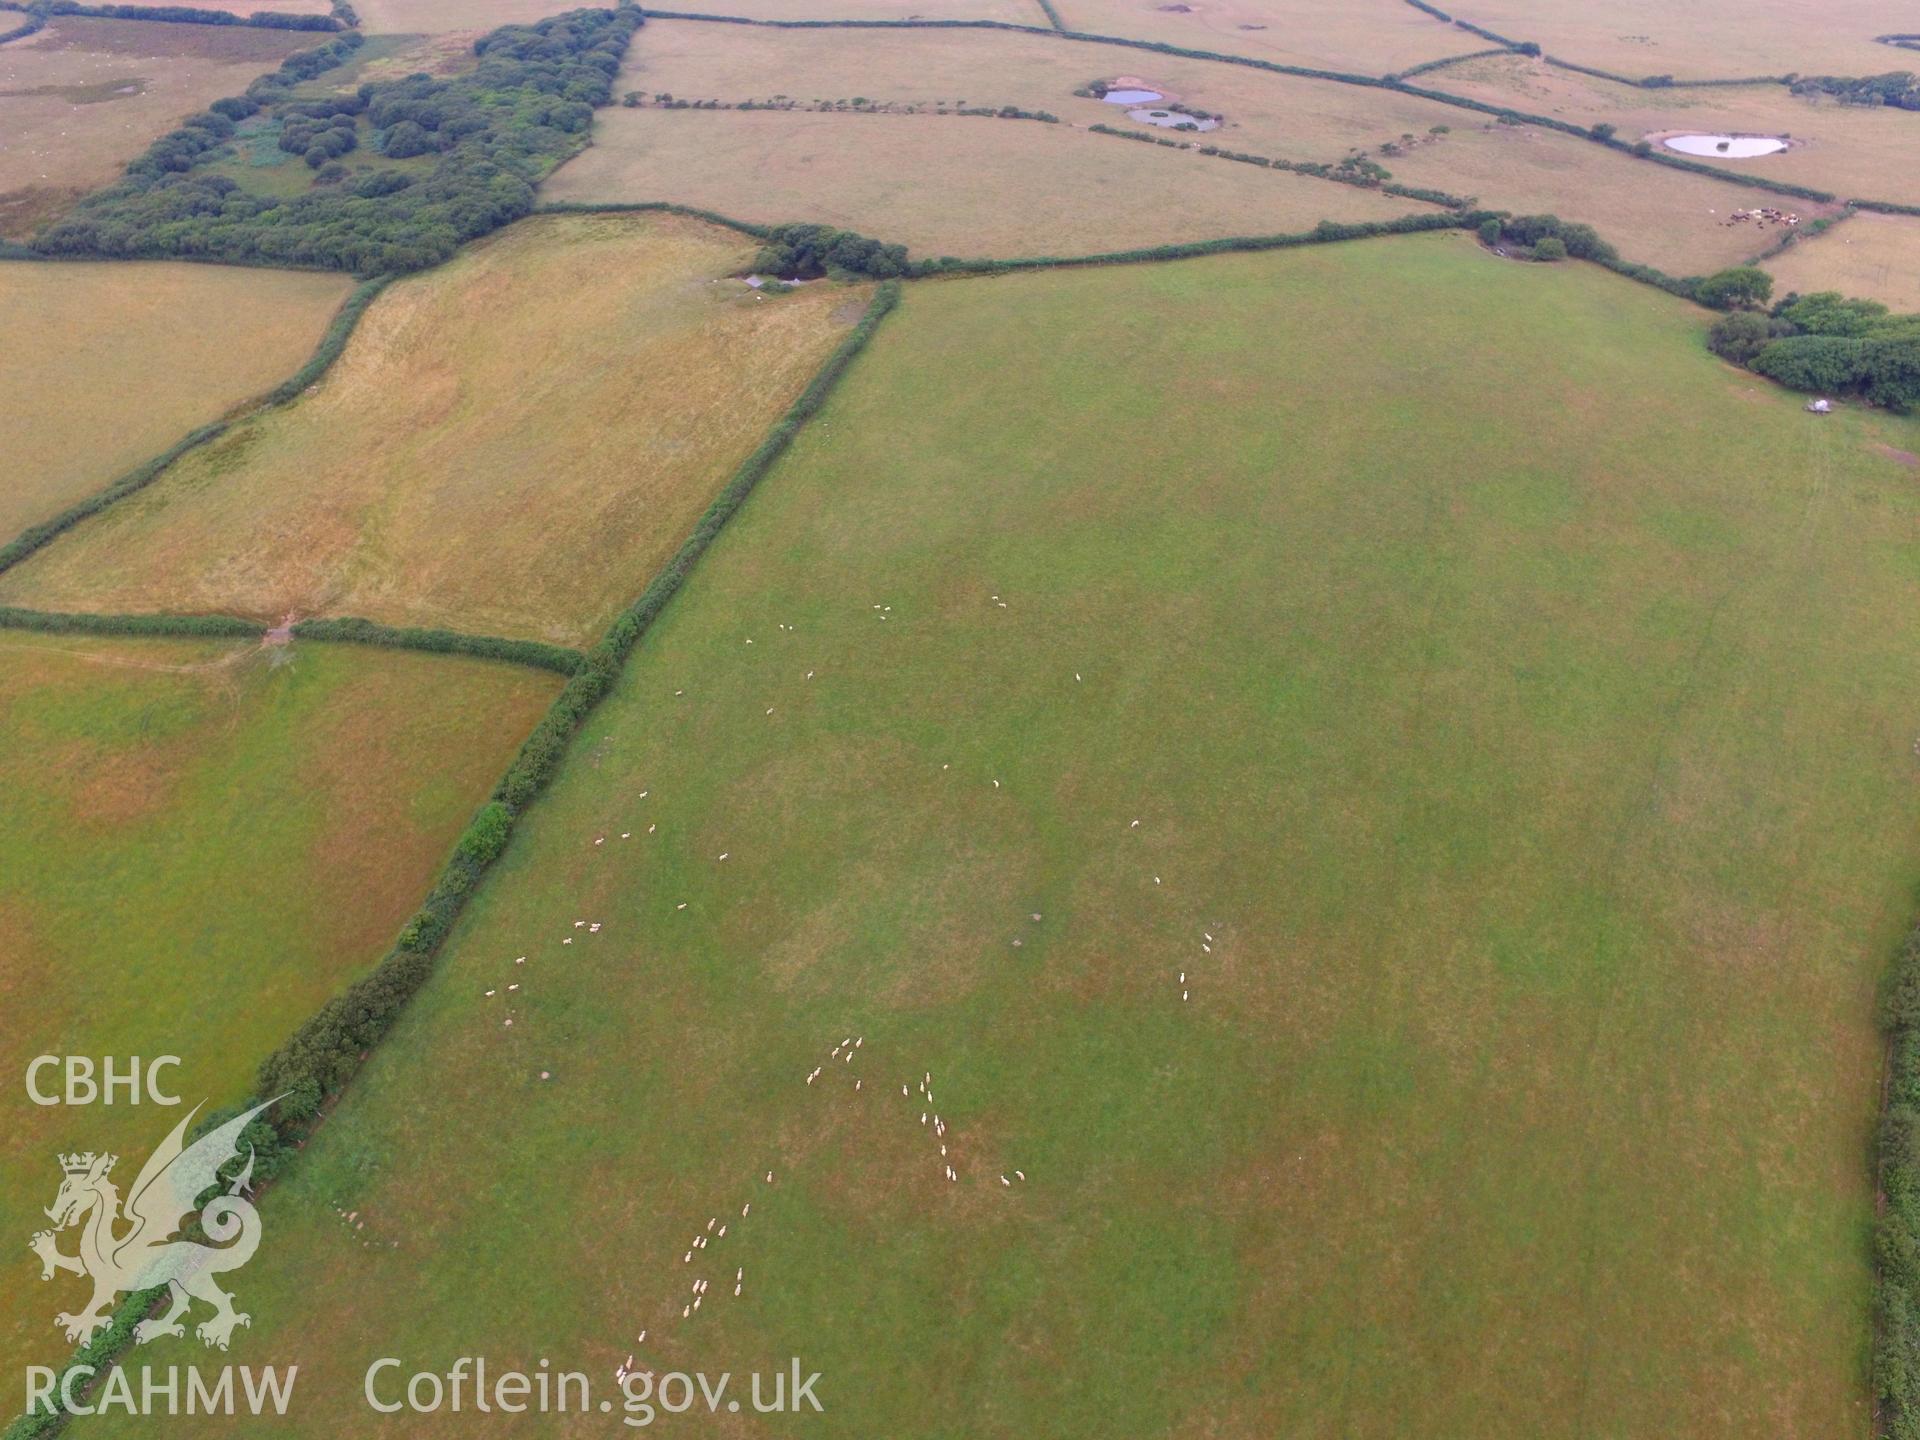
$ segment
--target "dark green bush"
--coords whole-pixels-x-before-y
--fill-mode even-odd
[[[1712,308],[1727,310],[1764,305],[1771,295],[1773,281],[1771,276],[1756,267],[1738,266],[1722,270],[1702,280],[1696,288],[1696,297],[1699,302]]]
[[[1708,344],[1713,352],[1738,365],[1747,366],[1773,337],[1771,325],[1765,316],[1753,311],[1735,311],[1718,320],[1709,331]]]

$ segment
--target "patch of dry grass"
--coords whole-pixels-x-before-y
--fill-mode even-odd
[[[58,1363],[71,1351],[50,1322],[70,1297],[45,1283],[25,1244],[59,1180],[57,1149],[114,1149],[130,1174],[182,1112],[125,1106],[45,1109],[29,1104],[19,1086],[29,1057],[41,1054],[181,1056],[174,1078],[186,1104],[228,1105],[245,1095],[258,1061],[341,985],[377,958],[419,899],[466,820],[557,689],[559,678],[512,666],[357,647],[296,644],[273,663],[259,645],[0,634],[0,1011],[0,1059],[13,1088],[0,1138],[0,1207],[21,1242],[0,1249],[0,1364]]]
[[[575,8],[561,0],[354,0],[366,33],[433,33],[457,31],[484,32],[507,24],[528,24]]]
[[[587,201],[670,200],[760,222],[817,220],[908,245],[917,257],[1073,255],[1227,236],[1304,231],[1322,220],[1383,220],[1427,207],[1362,189],[1042,123],[966,117],[615,109],[600,116],[595,145],[555,173],[544,188],[548,199]]]
[[[1092,80],[1127,79],[1225,118],[1212,139],[1224,146],[1297,160],[1335,160],[1350,147],[1374,144],[1402,133],[1461,120],[1462,110],[1390,91],[1302,79],[1239,66],[1046,37],[990,31],[918,30],[881,31],[769,30],[661,20],[644,28],[631,45],[617,88],[734,103],[787,97],[805,104],[861,98],[898,106],[1014,106],[1053,113],[1072,125],[1102,124],[1163,134],[1127,120],[1126,108],[1075,95]]]
[[[918,19],[992,20],[1016,24],[1045,26],[1050,23],[1037,0],[808,0],[803,6],[788,0],[677,0],[659,8],[694,13],[729,15],[772,20],[790,19],[891,20]]]
[[[721,277],[751,261],[755,245],[735,234],[677,218],[584,216],[529,219],[469,249],[449,265],[394,285],[368,310],[341,360],[302,402],[249,421],[180,462],[149,489],[87,522],[0,581],[17,603],[116,611],[220,611],[260,617],[331,612],[576,643],[598,634],[613,612],[643,588],[721,484],[803,386],[861,309],[865,293],[823,284],[769,300]]]
[[[257,75],[273,68],[287,55],[326,38],[307,33],[252,28],[59,17],[29,39],[0,46],[0,238],[23,238],[66,211],[80,196],[118,178],[125,164],[178,122],[218,98],[239,93]]]
[[[1820,4],[1799,0],[1619,0],[1461,0],[1442,6],[1454,15],[1520,41],[1536,42],[1554,56],[1632,77],[1669,73],[1677,78],[1726,78],[1787,73],[1865,75],[1906,67],[1912,53],[1873,43],[1876,34],[1920,31],[1920,18],[1910,0],[1848,0],[1843,4]]]
[[[903,108],[1013,105],[1060,115],[1064,128],[1099,124],[1136,129],[1122,108],[1073,94],[1092,79],[1126,79],[1225,118],[1210,144],[1295,161],[1331,162],[1363,150],[1404,183],[1444,190],[1518,212],[1548,211],[1593,224],[1629,257],[1680,274],[1742,261],[1765,242],[1720,224],[1729,210],[1778,197],[1653,165],[1541,128],[1498,127],[1482,115],[1396,92],[1274,74],[1240,66],[1034,36],[931,30],[876,32],[758,30],[668,21],[651,24],[634,40],[619,88],[734,104],[792,99],[803,106],[861,99]],[[1253,230],[1242,197],[1270,190],[1276,178],[1256,173],[1206,179],[1206,196],[1189,195],[1185,156],[1138,144],[1104,156],[1059,133],[968,134],[960,159],[945,158],[936,119],[826,115],[608,110],[598,118],[595,147],[549,182],[554,198],[672,198],[765,220],[800,217],[851,225],[864,213],[893,219],[892,235],[931,253],[1062,253]],[[996,249],[986,249],[978,232],[997,226]],[[1080,226],[1062,221],[1070,206],[1086,214]],[[688,136],[682,122],[709,130]]]
[[[1920,204],[1920,169],[1912,161],[1920,149],[1920,114],[1894,108],[1845,105],[1826,97],[1804,98],[1780,86],[1645,89],[1597,79],[1515,55],[1472,61],[1430,77],[1434,87],[1491,103],[1587,125],[1603,121],[1616,125],[1621,138],[1630,141],[1675,131],[1790,135],[1797,143],[1786,152],[1744,160],[1691,157],[1735,173],[1826,190],[1839,195]],[[1901,53],[1887,49],[1889,60]]]
[[[1793,291],[1808,293],[1826,290],[1876,300],[1899,312],[1920,312],[1920,218],[1860,212],[1820,236],[1804,236],[1791,248],[1762,265],[1776,279],[1775,295]]]
[[[1813,217],[1832,209],[1648,163],[1577,138],[1534,127],[1473,121],[1455,128],[1445,141],[1384,161],[1400,181],[1478,197],[1483,205],[1526,213],[1552,212],[1568,220],[1590,223],[1627,258],[1678,275],[1706,273],[1745,260],[1766,242],[1750,226],[1729,227],[1722,222],[1732,209],[1774,203]]]
[[[245,16],[261,13],[280,15],[328,14],[330,7],[327,0],[193,0],[190,8],[220,11]],[[144,8],[154,8],[174,5],[177,0],[113,0],[117,3]],[[305,32],[311,44],[328,38],[317,32]]]
[[[1282,63],[1371,75],[1398,71],[1423,62],[1487,47],[1487,42],[1427,15],[1400,0],[1172,0],[1054,0],[1068,28],[1247,56]]]
[[[64,509],[234,406],[286,379],[308,359],[350,285],[345,276],[155,262],[75,263],[8,262],[0,264],[0,389],[8,401],[0,412],[0,542]],[[129,403],[130,384],[138,386],[137,403]]]

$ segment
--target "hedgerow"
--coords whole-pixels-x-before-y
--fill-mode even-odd
[[[479,635],[436,628],[394,627],[356,617],[307,619],[294,624],[291,633],[298,638],[471,656],[526,665],[569,676],[577,672],[585,659],[581,651],[543,642]]]
[[[1897,952],[1882,991],[1879,1018],[1888,1053],[1885,1096],[1876,1136],[1877,1185],[1883,1202],[1872,1239],[1875,1271],[1873,1381],[1886,1434],[1897,1440],[1920,1440],[1920,927],[1914,928]]]
[[[263,1125],[257,1174],[273,1174],[326,1099],[347,1082],[367,1050],[385,1034],[402,1008],[431,974],[437,953],[477,883],[509,843],[513,825],[550,782],[580,724],[613,686],[630,651],[684,582],[701,556],[810,418],[898,300],[898,282],[881,285],[865,315],[759,447],[740,467],[660,574],[588,652],[461,837],[433,889],[375,968],[324,1006],[260,1066],[258,1094],[286,1096]]]
[[[1509,54],[1510,50],[1505,45],[1437,59],[1414,66],[1384,78],[1403,81],[1413,76],[1475,60]]]
[[[0,628],[51,633],[71,633],[103,635],[257,639],[265,635],[265,627],[256,622],[230,616],[210,615],[186,616],[126,614],[119,615],[51,612],[0,606]]]

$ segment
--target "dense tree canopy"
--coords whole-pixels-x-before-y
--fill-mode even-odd
[[[361,41],[357,32],[292,58],[241,96],[221,101],[157,142],[131,166],[122,182],[91,197],[33,242],[41,253],[135,258],[206,257],[241,263],[309,265],[368,274],[421,268],[449,258],[460,244],[530,212],[537,181],[584,145],[595,107],[606,103],[628,41],[643,21],[638,8],[573,11],[529,26],[503,26],[474,43],[480,65],[470,73],[443,79],[422,75],[362,86],[357,94],[320,101],[295,99],[294,86],[349,57]],[[395,159],[434,154],[438,159],[427,172],[371,168],[350,175],[326,169],[330,183],[289,199],[260,194],[204,167],[240,121],[264,110],[280,123],[281,145],[321,170],[357,147],[362,121],[372,129],[370,149]]]

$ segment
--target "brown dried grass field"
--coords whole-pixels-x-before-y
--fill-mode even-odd
[[[1859,212],[1822,235],[1804,237],[1789,250],[1764,262],[1762,267],[1774,276],[1776,296],[1793,290],[1804,294],[1829,290],[1878,301],[1898,312],[1920,312],[1920,218]]]
[[[453,31],[482,32],[507,24],[528,24],[560,12],[569,7],[554,0],[354,0],[364,30],[370,34],[387,33],[428,34]]]
[[[543,189],[547,199],[577,201],[671,200],[758,222],[806,220],[832,224],[908,245],[916,256],[1002,257],[1045,254],[1069,256],[1226,236],[1306,231],[1322,220],[1384,220],[1429,207],[1366,190],[1043,123],[971,117],[619,109],[599,118],[596,145],[555,173]]]
[[[858,98],[901,106],[1008,105],[1049,112],[1074,125],[1102,124],[1163,134],[1128,120],[1125,108],[1074,94],[1091,81],[1133,77],[1168,97],[1225,116],[1223,128],[1208,137],[1222,145],[1295,160],[1331,161],[1353,146],[1371,146],[1408,130],[1461,121],[1465,111],[1392,91],[1298,78],[1241,66],[1035,35],[969,30],[775,30],[667,20],[650,23],[635,39],[616,87],[685,98],[765,102],[783,95],[805,104]]]
[[[24,238],[68,209],[82,194],[117,179],[124,165],[173,125],[216,99],[241,92],[254,77],[275,67],[285,56],[325,38],[306,33],[253,28],[60,17],[36,35],[0,47],[0,238]]]
[[[328,0],[193,0],[189,8],[222,11],[243,16],[265,13],[280,15],[329,14]],[[113,0],[114,3],[150,8],[176,5],[176,0]],[[316,32],[306,32],[309,43],[328,38]]]
[[[1393,91],[1282,75],[1229,64],[1007,32],[773,30],[662,20],[635,37],[618,88],[728,103],[872,101],[900,107],[1013,106],[1053,113],[1074,128],[1099,123],[1158,134],[1128,120],[1124,108],[1073,94],[1091,80],[1127,77],[1225,119],[1205,142],[1291,161],[1333,162],[1362,149],[1404,183],[1443,190],[1517,212],[1549,211],[1592,224],[1630,258],[1681,274],[1743,261],[1765,242],[1721,224],[1730,209],[1775,201],[1816,212],[1796,201],[1654,165],[1536,127],[1499,127],[1484,115]],[[1119,145],[1120,155],[1100,154],[1059,135],[968,136],[964,163],[946,155],[930,120],[873,132],[880,141],[843,138],[870,117],[801,113],[676,112],[665,118],[617,108],[599,116],[594,148],[562,170],[548,186],[553,198],[676,199],[763,221],[807,217],[861,228],[880,215],[902,227],[872,231],[932,253],[1068,253],[1285,227],[1252,224],[1241,200],[1280,178],[1261,174],[1192,180],[1178,166],[1189,157],[1145,145]],[[691,138],[668,127],[683,120],[709,126],[718,138]],[[954,215],[970,222],[972,250],[956,250]],[[1418,143],[1391,157],[1378,148],[1409,134]],[[1071,211],[1087,215],[1091,234],[1056,218]],[[991,250],[980,229],[999,231]]]
[[[1477,59],[1426,78],[1431,86],[1490,103],[1588,125],[1603,121],[1617,125],[1620,138],[1630,141],[1674,131],[1790,135],[1797,143],[1785,152],[1741,161],[1689,156],[1738,174],[1826,190],[1844,197],[1920,203],[1920,114],[1896,108],[1847,105],[1826,97],[1803,98],[1780,86],[1645,89],[1597,79],[1517,56]],[[1893,68],[1903,53],[1883,46],[1882,70]],[[1908,68],[1920,69],[1920,56],[1907,51]]]
[[[8,400],[0,410],[0,543],[92,493],[201,425],[283,381],[308,359],[351,285],[339,275],[156,262],[112,263],[0,262],[0,391]],[[138,404],[128,404],[128,385],[137,379]]]
[[[1591,224],[1627,258],[1679,275],[1700,274],[1743,262],[1768,242],[1753,227],[1724,225],[1730,210],[1774,203],[1810,217],[1833,212],[1829,208],[1645,162],[1577,138],[1535,127],[1471,120],[1440,142],[1385,161],[1398,180],[1478,197],[1483,205],[1526,213],[1548,212]]]
[[[963,20],[988,20],[1025,25],[1046,26],[1050,23],[1037,0],[686,0],[686,4],[676,0],[659,8],[694,13],[740,16],[755,19],[778,20],[789,19],[896,20],[916,18]]]
[[[1132,0],[1054,0],[1068,28],[1247,56],[1288,64],[1373,75],[1395,72],[1426,61],[1485,48],[1488,42],[1442,22],[1398,0]]]
[[[1876,34],[1920,31],[1920,16],[1911,0],[1844,0],[1844,4],[1808,0],[1570,0],[1451,0],[1442,6],[1456,16],[1520,41],[1533,41],[1557,57],[1632,77],[1669,73],[1680,79],[1723,78],[1782,73],[1866,75],[1910,67],[1911,53],[1873,43]]]
[[[862,309],[866,291],[822,284],[766,301],[724,276],[750,262],[755,246],[738,235],[679,218],[585,216],[529,219],[473,246],[447,265],[394,285],[367,312],[341,360],[304,400],[251,420],[179,462],[153,486],[81,526],[0,580],[11,602],[57,609],[236,613],[262,618],[325,612],[569,642],[588,640],[649,581],[738,462],[755,447]]]

